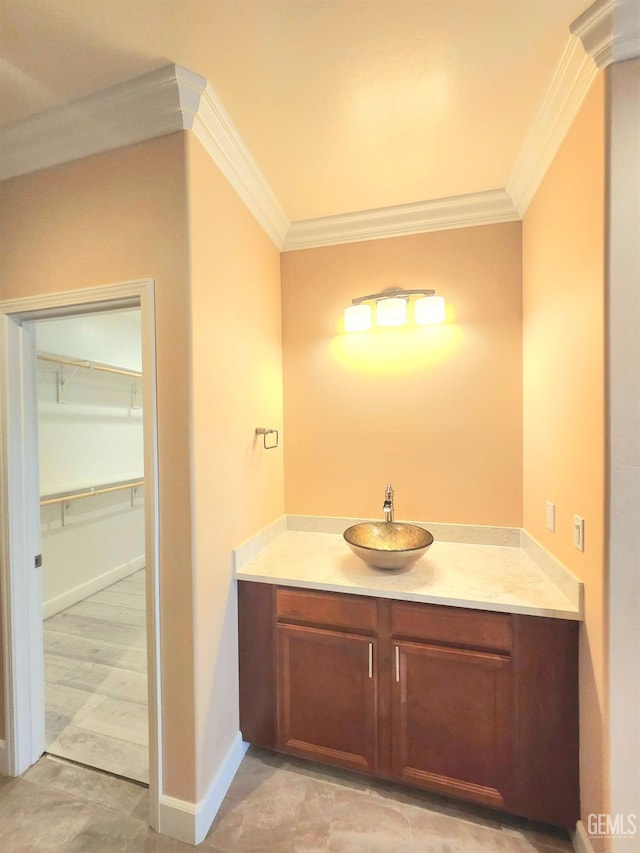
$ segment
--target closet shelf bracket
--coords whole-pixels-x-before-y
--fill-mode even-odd
[[[65,369],[63,365],[60,365],[57,371],[57,402],[64,404],[68,402],[65,395],[67,386],[75,376],[79,369],[79,365],[73,369],[65,379],[64,373]]]
[[[131,379],[131,409],[142,409],[140,380],[142,376],[141,372],[98,362],[73,358],[46,352],[39,351],[36,358],[40,361],[52,363],[57,365],[57,403],[67,403],[65,396],[66,387],[75,376],[80,369],[84,369],[95,372],[127,377]],[[65,377],[66,368],[73,368],[71,372]]]
[[[131,386],[131,410],[139,410],[142,408],[141,391],[140,385],[138,380],[134,379]]]

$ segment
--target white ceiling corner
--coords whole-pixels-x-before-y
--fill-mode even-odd
[[[511,198],[504,189],[495,190],[366,211],[356,212],[293,222],[289,230],[283,247],[284,251],[400,236],[516,220],[520,218]]]
[[[590,7],[571,24],[570,29],[573,35],[579,38],[583,44],[586,52],[592,55],[598,67],[604,67],[612,61],[613,27],[613,20],[614,0],[597,0]]]
[[[592,85],[597,73],[597,68],[592,58],[584,51],[581,41],[576,36],[570,36],[517,160],[506,188],[521,216],[525,213],[579,109]]]
[[[206,80],[175,65],[169,65],[157,70],[61,105],[4,127],[0,131],[0,180],[3,180],[184,129],[185,125],[184,107],[187,119],[197,105]]]
[[[173,68],[178,90],[178,98],[179,110],[182,116],[182,128],[187,130],[193,128],[195,118],[198,112],[203,94],[207,85],[206,79],[190,70],[179,65],[168,66],[168,70]]]
[[[251,154],[216,95],[211,86],[207,85],[202,97],[193,124],[193,130],[196,136],[276,247],[281,250],[289,225],[289,220]]]
[[[43,112],[0,129],[0,181],[181,130],[192,130],[269,237],[280,249],[289,225],[289,221],[251,155],[205,78],[179,65],[170,65]]]
[[[522,217],[596,76],[597,68],[617,59],[640,55],[640,0],[598,0],[570,26],[572,32],[504,189],[469,193],[289,222],[288,216],[208,80],[179,65],[169,65],[0,128],[0,180],[181,130],[192,131],[276,247],[284,251],[516,220]],[[505,174],[485,184],[501,186]]]
[[[523,217],[569,128],[595,79],[597,67],[592,58],[585,52],[580,39],[572,35],[568,40],[517,160],[506,188],[400,206],[292,222],[283,247],[285,251],[416,233],[516,220]]]
[[[593,58],[598,68],[603,68],[616,61],[622,61],[640,56],[640,2],[636,0],[597,0],[571,24],[571,32],[581,40],[585,49]]]

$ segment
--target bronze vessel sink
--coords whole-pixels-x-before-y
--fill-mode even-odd
[[[432,534],[426,529],[413,524],[388,521],[383,522],[365,522],[354,525],[344,531],[343,536],[348,545],[355,554],[373,567],[387,569],[406,568],[419,559],[427,550],[434,541]]]

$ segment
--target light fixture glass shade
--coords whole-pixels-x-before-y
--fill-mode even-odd
[[[371,306],[364,304],[348,306],[344,311],[344,330],[350,332],[355,331],[363,331],[370,328],[372,324]]]
[[[445,321],[445,299],[440,296],[432,295],[420,298],[416,301],[414,306],[415,318],[416,323],[420,325],[427,325],[441,323]]]
[[[396,326],[406,324],[407,304],[406,299],[398,297],[392,297],[379,300],[376,305],[376,320],[378,325],[385,326]]]

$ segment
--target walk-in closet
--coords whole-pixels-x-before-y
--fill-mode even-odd
[[[147,685],[142,377],[140,309],[131,309],[36,321],[38,422],[45,696],[45,740],[47,753],[145,783],[149,779]]]

